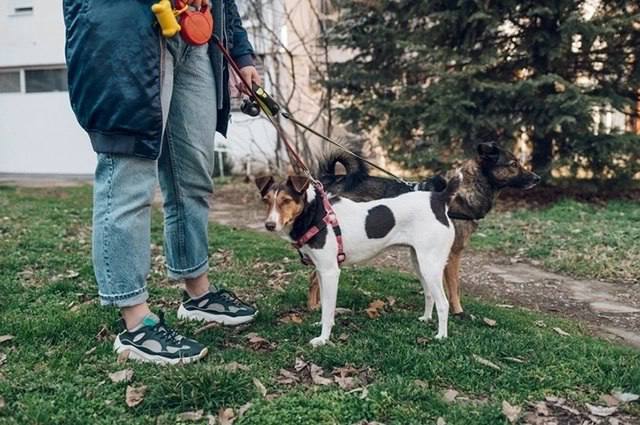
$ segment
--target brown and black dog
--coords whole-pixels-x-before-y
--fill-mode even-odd
[[[463,315],[463,310],[460,300],[460,288],[459,271],[462,252],[467,246],[471,236],[478,227],[479,221],[490,212],[500,191],[505,188],[530,189],[540,181],[540,177],[531,171],[526,170],[514,154],[500,147],[495,142],[481,143],[477,146],[477,156],[464,162],[460,169],[463,175],[462,184],[450,205],[449,215],[455,227],[455,238],[445,270],[445,280],[451,312],[456,315]],[[320,163],[318,175],[327,192],[339,195],[359,202],[391,197],[415,190],[438,191],[446,187],[446,180],[438,176],[409,186],[387,178],[369,176],[366,163],[343,152],[334,152]],[[308,305],[310,309],[317,308],[319,301],[319,286],[315,272],[309,284]],[[346,169],[346,175],[335,175],[335,167],[338,162]],[[452,170],[445,175],[448,181],[458,170]]]

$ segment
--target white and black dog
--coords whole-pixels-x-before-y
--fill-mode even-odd
[[[434,302],[438,313],[438,326],[437,339],[447,337],[448,304],[442,285],[443,273],[455,235],[454,228],[447,215],[448,205],[458,189],[462,178],[461,174],[449,181],[446,189],[441,192],[410,192],[394,197],[365,202],[357,202],[335,196],[327,196],[307,178],[302,176],[290,176],[284,181],[276,182],[272,176],[257,177],[256,184],[268,209],[265,227],[270,231],[277,232],[285,239],[293,243],[305,257],[313,263],[320,278],[322,335],[309,341],[314,346],[321,346],[329,341],[334,318],[341,260],[346,264],[356,263],[372,258],[386,248],[399,245],[410,247],[415,268],[423,287],[425,299],[425,309],[421,321],[431,320]]]

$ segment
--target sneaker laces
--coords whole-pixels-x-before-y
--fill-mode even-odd
[[[239,307],[245,307],[245,304],[232,292],[225,289],[219,289],[218,294],[223,298],[232,304]]]
[[[156,330],[165,336],[168,341],[174,343],[180,343],[183,338],[182,336],[168,326],[165,321],[164,312],[162,311],[158,311],[159,322],[155,326]]]

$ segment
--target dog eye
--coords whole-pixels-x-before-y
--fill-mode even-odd
[[[513,160],[515,161],[511,161],[508,165],[510,165],[508,166],[514,168],[518,166],[518,165],[517,161]]]

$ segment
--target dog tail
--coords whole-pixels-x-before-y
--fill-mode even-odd
[[[441,193],[442,198],[448,206],[458,191],[462,183],[463,179],[463,175],[461,171],[458,171],[447,183],[446,188]]]
[[[334,150],[325,155],[318,163],[318,171],[316,175],[325,184],[329,184],[335,182],[340,176],[336,175],[335,169],[337,164],[341,164],[345,168],[344,182],[345,188],[355,187],[367,178],[369,174],[369,170],[367,165],[362,159],[357,158],[342,150]],[[360,151],[355,151],[356,154],[360,155]]]
[[[447,185],[447,180],[443,176],[439,175],[435,175],[425,179],[421,181],[416,185],[414,190],[419,191],[437,192],[441,192],[446,189]]]

